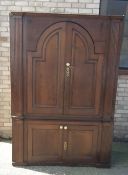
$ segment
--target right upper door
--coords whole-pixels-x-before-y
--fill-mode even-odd
[[[65,64],[65,85],[64,106],[64,114],[74,115],[81,116],[79,115],[95,116],[93,115],[100,117],[101,108],[103,95],[103,89],[104,83],[103,79],[104,73],[103,64],[104,58],[102,54],[95,54],[95,49],[96,45],[94,44],[92,36],[90,35],[88,31],[79,25],[71,22],[68,22],[66,26],[67,31],[66,43]]]

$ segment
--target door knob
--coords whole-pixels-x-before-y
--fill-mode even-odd
[[[64,126],[64,130],[67,130],[68,127],[66,126]]]
[[[63,128],[62,124],[61,126],[60,124],[60,130],[64,129]]]

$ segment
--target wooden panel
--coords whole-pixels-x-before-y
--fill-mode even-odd
[[[68,128],[67,139],[68,147],[65,158],[66,160],[76,162],[74,161],[87,162],[96,162],[99,142],[98,140],[100,135],[98,135],[99,133],[99,126],[91,125],[93,126],[86,125],[82,126],[80,125],[76,125],[70,126],[69,124]]]
[[[63,90],[64,86],[63,82],[64,80],[64,73],[63,69],[64,61],[64,34],[65,36],[64,29],[65,23],[60,23],[52,26],[47,29],[41,36],[38,42],[37,48],[37,52],[28,52],[27,67],[28,65],[27,72],[27,101],[28,101],[27,105],[27,109],[28,113],[32,113],[55,114],[61,114],[63,111]]]
[[[99,55],[94,53],[94,50],[95,46],[91,37],[88,32],[78,25],[72,23],[68,23],[68,30],[70,37],[70,42],[68,38],[67,47],[67,57],[66,62],[68,62],[71,64],[70,68],[69,77],[66,73],[65,90],[66,90],[65,95],[65,106],[64,110],[65,114],[80,115],[98,115],[100,113],[101,101],[101,97],[103,97],[103,91],[102,86],[104,85],[104,81],[102,76],[104,73],[102,68],[103,66],[103,56],[99,54]]]
[[[46,14],[18,13],[14,13],[11,17],[11,72],[12,104],[12,114],[17,116],[13,121],[13,161],[17,164],[21,164],[25,163],[32,164],[51,164],[79,164],[79,163],[95,165],[109,165],[110,161],[112,137],[112,125],[115,100],[117,77],[117,65],[119,54],[119,38],[121,30],[121,17],[103,17],[99,16]],[[66,62],[70,64],[67,70]],[[59,129],[60,125],[62,125],[62,129]],[[45,118],[46,120],[41,120]]]
[[[62,152],[62,132],[59,128],[59,125],[49,123],[37,122],[29,122],[28,125],[28,161],[30,162],[34,162],[32,161],[38,162],[45,161],[45,162],[49,161],[53,162],[54,161],[59,161],[61,160]]]
[[[23,112],[22,109],[22,105],[23,105],[22,101],[23,96],[22,87],[22,74],[23,76],[22,67],[22,16],[10,16],[10,34],[11,32],[10,39],[10,52],[11,74],[11,113],[12,115],[21,116]]]
[[[59,83],[57,78],[58,76],[58,61],[59,43],[59,33],[55,33],[47,42],[45,47],[44,45],[43,51],[42,51],[44,55],[43,56],[44,61],[36,60],[33,64],[33,75],[34,73],[33,77],[35,84],[35,86],[33,90],[33,96],[36,98],[34,99],[33,99],[35,103],[34,105],[38,107],[48,107],[53,106],[53,107],[57,105],[57,97],[58,83]]]
[[[13,116],[12,121],[12,160],[14,164],[16,161],[17,165],[18,163],[22,164],[24,162],[23,153],[24,152],[23,147],[24,142],[23,141],[23,120],[17,119],[16,120]]]
[[[106,69],[107,67],[106,73],[107,71],[106,76],[105,92],[104,103],[104,115],[103,119],[104,121],[108,121],[113,120],[114,114],[115,102],[117,86],[118,71],[119,57],[120,46],[121,38],[121,33],[122,27],[119,21],[113,20],[112,22],[111,20],[110,26],[109,37],[110,37],[108,41],[108,47],[107,58],[107,62]]]
[[[99,162],[103,164],[105,164],[109,166],[110,166],[111,159],[112,143],[112,136],[113,132],[112,131],[113,127],[113,123],[103,123],[102,126],[102,133],[101,144],[100,153]]]

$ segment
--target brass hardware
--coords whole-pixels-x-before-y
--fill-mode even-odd
[[[70,63],[66,63],[66,66],[69,67],[70,65]]]
[[[67,126],[64,126],[64,130],[67,130]]]
[[[66,63],[66,77],[69,77],[70,75],[70,63]]]
[[[68,142],[64,141],[64,151],[68,150],[67,149],[67,143]]]
[[[62,124],[61,126],[60,124],[60,130],[64,129],[63,128]]]

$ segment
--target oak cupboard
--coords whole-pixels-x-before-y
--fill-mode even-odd
[[[122,26],[122,17],[93,16],[85,15],[76,15],[28,13],[14,12],[10,14],[11,54],[11,104],[13,140],[13,165],[35,165],[39,164],[46,165],[86,165],[106,167],[110,166],[114,109],[116,89],[118,64]]]
[[[28,128],[28,134],[27,143],[28,145],[26,149],[26,152],[28,156],[28,162],[41,161],[46,161],[54,163],[55,162],[63,162],[61,161],[75,162],[79,161],[82,162],[86,160],[88,162],[93,161],[91,160],[96,161],[97,152],[99,144],[100,138],[98,137],[99,127],[97,124],[91,125],[93,124],[86,124],[75,122],[77,123],[68,122],[67,124],[65,123],[51,122],[49,122],[31,121],[26,123],[26,124]]]

